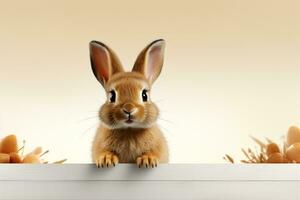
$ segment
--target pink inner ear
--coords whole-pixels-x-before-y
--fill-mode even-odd
[[[94,67],[96,68],[97,78],[102,80],[107,81],[109,77],[109,59],[108,52],[104,49],[95,47],[94,49],[93,47],[93,57]]]
[[[109,75],[108,68],[101,68],[100,70],[101,78],[102,76],[104,80],[107,81],[109,77]]]
[[[162,50],[160,46],[154,46],[150,51],[147,59],[146,76],[148,79],[152,79],[156,74],[160,67],[162,60]]]

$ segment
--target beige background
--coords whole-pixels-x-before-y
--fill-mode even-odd
[[[126,67],[130,69],[139,51],[148,43],[157,38],[163,38],[167,40],[166,59],[162,75],[155,84],[152,98],[157,102],[162,111],[160,123],[168,139],[170,145],[172,162],[223,162],[222,157],[224,153],[230,153],[236,157],[240,156],[240,147],[253,144],[249,138],[249,134],[262,138],[267,137],[278,139],[285,133],[289,125],[296,124],[300,125],[300,61],[299,57],[300,47],[300,1],[253,0],[249,1],[218,0],[202,1],[90,1],[28,1],[1,1],[0,16],[1,29],[0,34],[0,135],[14,133],[27,141],[27,150],[38,144],[50,150],[49,160],[67,157],[70,162],[90,162],[90,145],[98,122],[96,115],[98,108],[106,99],[103,91],[91,72],[88,53],[88,41],[95,39],[104,42],[116,51]]]

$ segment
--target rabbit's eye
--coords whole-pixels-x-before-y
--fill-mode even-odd
[[[113,103],[114,102],[116,101],[116,92],[113,90],[112,89],[109,93],[109,102]]]
[[[142,98],[143,102],[149,101],[148,100],[148,96],[147,92],[148,92],[145,88],[142,92]]]

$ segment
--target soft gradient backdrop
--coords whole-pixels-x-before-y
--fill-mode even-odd
[[[90,162],[90,152],[91,144],[98,121],[96,117],[98,108],[106,99],[104,92],[92,74],[89,61],[88,44],[90,40],[99,40],[107,44],[116,51],[126,68],[130,70],[138,53],[147,44],[155,39],[164,38],[167,42],[165,63],[162,74],[154,86],[152,98],[156,101],[161,110],[161,118],[159,122],[169,141],[171,154],[171,163],[223,162],[222,155],[228,153],[239,158],[241,148],[254,143],[247,137],[251,134],[259,138],[267,137],[279,140],[291,124],[300,125],[300,11],[300,1],[253,0],[249,1],[223,0],[147,1],[138,0],[134,1],[58,1],[28,0],[26,1],[1,1],[0,16],[0,137],[12,132],[27,141],[27,151],[38,144],[50,150],[49,159],[68,158],[70,163]]]

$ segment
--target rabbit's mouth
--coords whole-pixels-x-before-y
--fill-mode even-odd
[[[134,122],[131,118],[127,119],[125,122],[128,124],[130,124]]]
[[[129,115],[127,119],[125,121],[126,124],[130,124],[134,122],[132,115]]]

